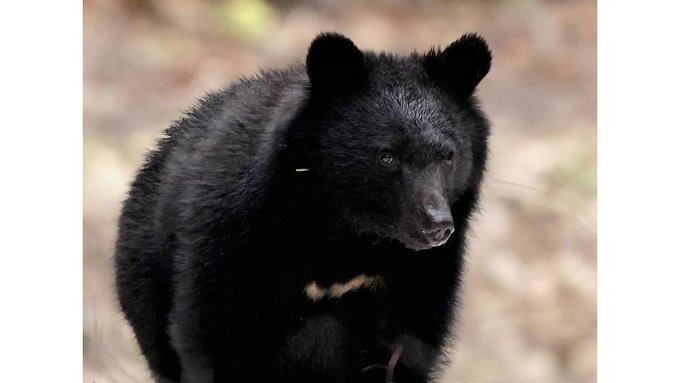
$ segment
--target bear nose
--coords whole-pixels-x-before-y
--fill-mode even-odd
[[[429,222],[427,226],[429,228],[425,230],[424,229],[423,233],[428,240],[433,243],[442,243],[448,240],[451,235],[455,230],[453,222],[449,215],[449,219],[438,220]]]
[[[451,213],[447,206],[446,208],[434,209],[428,209],[425,221],[422,226],[423,228],[422,232],[430,242],[438,243],[446,241],[454,231],[454,225]]]
[[[450,237],[454,230],[453,220],[450,208],[448,202],[443,193],[440,187],[434,187],[424,190],[420,196],[422,202],[420,219],[421,231],[427,241],[434,245],[439,245],[445,242]]]

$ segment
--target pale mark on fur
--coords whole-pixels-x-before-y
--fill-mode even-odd
[[[378,276],[368,276],[365,274],[361,274],[343,283],[335,283],[327,288],[320,287],[314,280],[305,287],[304,291],[308,298],[313,301],[317,301],[326,298],[339,298],[349,292],[362,288],[367,288],[375,291],[376,289],[384,287],[384,281],[382,277]]]

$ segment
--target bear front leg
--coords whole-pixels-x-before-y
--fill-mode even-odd
[[[196,271],[188,268],[179,271],[176,279],[175,294],[173,301],[173,306],[169,314],[169,333],[172,345],[179,357],[181,365],[181,383],[208,383],[213,382],[213,359],[209,352],[209,344],[207,334],[209,330],[205,327],[211,314],[205,311],[212,306],[205,301],[206,297],[196,293]]]
[[[173,345],[179,356],[181,364],[181,383],[205,383],[213,382],[213,373],[212,360],[205,350],[203,336],[200,332],[197,327],[199,313],[191,312],[187,307],[177,307],[171,314],[170,326],[169,330]]]

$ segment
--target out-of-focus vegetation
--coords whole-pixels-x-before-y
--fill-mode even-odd
[[[486,37],[495,55],[492,70],[477,92],[493,124],[492,156],[482,204],[469,249],[468,266],[452,363],[441,382],[507,383],[596,382],[596,5],[594,1],[485,0],[451,1],[299,1],[229,0],[195,1],[173,0],[85,0],[84,45],[85,72],[84,309],[84,369],[86,382],[147,382],[149,377],[132,334],[114,301],[111,260],[118,212],[134,172],[165,127],[207,90],[218,88],[240,76],[254,73],[260,67],[281,67],[303,58],[310,41],[318,32],[332,30],[348,34],[361,48],[402,52],[423,51],[434,45],[444,46],[466,32],[475,31]]]

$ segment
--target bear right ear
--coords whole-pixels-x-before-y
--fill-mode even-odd
[[[340,96],[348,93],[366,81],[367,77],[363,54],[354,44],[351,40],[339,34],[331,33],[325,33],[316,37],[310,46],[306,61],[306,68],[310,81],[312,92],[327,96]]]
[[[472,93],[476,87],[489,71],[491,64],[491,53],[484,39],[474,34],[466,34],[448,46],[443,52],[432,50],[424,57],[423,65],[429,77],[433,80],[443,85],[451,94],[461,99],[467,99]]]

